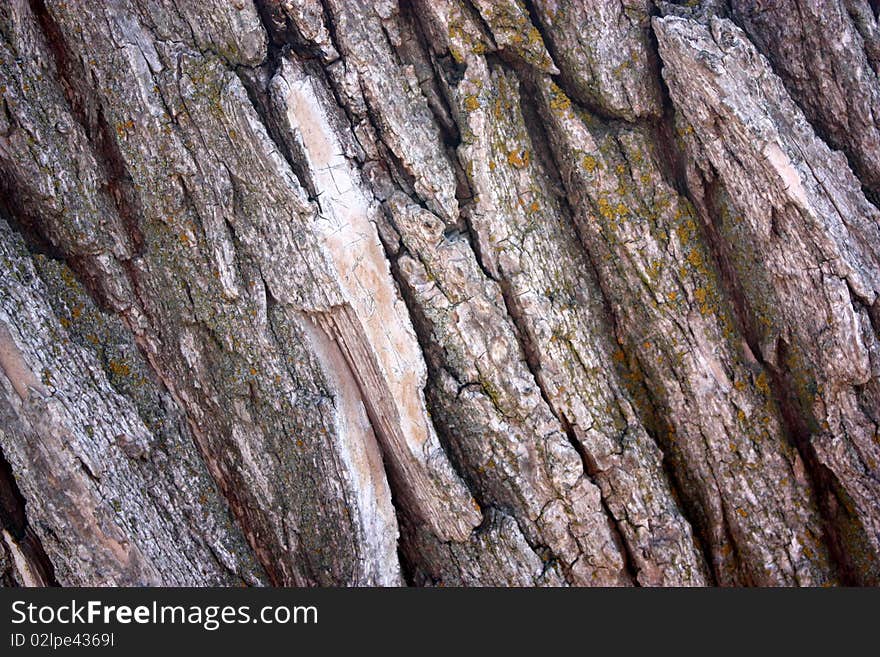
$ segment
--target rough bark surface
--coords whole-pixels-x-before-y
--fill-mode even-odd
[[[652,2],[648,0],[200,0],[9,0],[0,9],[0,581],[6,585],[594,585],[647,586],[880,584],[880,29],[874,7],[864,0]]]

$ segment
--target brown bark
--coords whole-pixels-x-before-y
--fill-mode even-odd
[[[72,1],[12,0],[0,9],[0,450],[0,577],[10,585],[767,585],[877,584],[880,579],[880,274],[878,22],[865,0],[670,3],[645,1],[445,0]]]

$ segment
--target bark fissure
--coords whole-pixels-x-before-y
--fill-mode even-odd
[[[659,438],[662,434],[662,426],[670,426],[668,419],[659,419],[658,415],[663,407],[658,404],[651,389],[644,385],[643,369],[639,362],[639,354],[626,353],[621,336],[625,334],[621,327],[604,280],[596,266],[592,249],[578,222],[574,221],[575,211],[565,190],[565,181],[557,177],[560,190],[560,200],[565,210],[565,216],[578,236],[580,246],[595,278],[599,283],[598,289],[601,295],[602,306],[606,314],[610,329],[610,335],[615,338],[624,357],[619,365],[618,377],[623,372],[623,379],[641,381],[637,384],[642,395],[632,395],[635,399],[634,407],[641,423],[651,440],[660,451],[663,469],[666,479],[689,525],[699,533],[693,537],[707,564],[712,563],[707,546],[708,529],[705,522],[698,521],[699,515],[694,513],[687,501],[690,496],[684,495],[679,473],[669,464],[668,446]],[[547,136],[540,124],[534,119],[525,124],[535,134],[534,143],[547,143]],[[563,171],[552,148],[542,149],[553,171]],[[537,89],[531,77],[526,75],[520,79],[529,91],[528,96],[535,97]],[[589,472],[587,459],[588,453],[583,445],[578,442],[578,451],[585,463],[585,471]],[[531,108],[523,115],[538,117],[538,109]],[[628,561],[632,563],[632,556],[628,549]],[[522,102],[528,104],[525,95]],[[567,431],[570,440],[573,435]],[[620,522],[611,515],[615,522]],[[639,399],[645,400],[639,404]],[[714,572],[709,574],[714,578]]]
[[[390,264],[392,274],[404,300],[407,305],[422,351],[425,355],[429,373],[429,380],[438,378],[435,373],[446,359],[441,346],[432,338],[430,324],[407,283],[406,277],[401,273],[399,262],[402,257],[414,257],[403,244],[398,242],[394,251],[389,243],[383,239],[383,246]],[[484,515],[483,528],[490,522],[488,514],[494,509],[500,508],[497,504],[488,502],[469,474],[469,470],[458,457],[448,430],[439,421],[435,423],[440,441],[459,475],[465,483]],[[505,510],[511,513],[531,550],[543,563],[542,576],[546,574],[551,567],[551,562],[562,562],[549,546],[537,542],[528,531],[524,531],[515,511]],[[425,564],[419,564],[420,558],[412,554],[413,546],[408,551],[406,546],[401,546],[400,550],[407,564],[404,570],[409,572],[407,581],[411,583],[415,581],[415,572]],[[487,279],[494,280],[481,263],[475,236],[468,235],[469,243],[475,254],[478,266]],[[468,385],[481,386],[478,382],[463,382],[456,379],[459,394]],[[394,226],[393,213],[385,206],[384,211],[390,223]],[[463,211],[464,222],[470,232],[465,213]],[[481,527],[476,527],[474,533],[480,533]],[[503,415],[504,411],[496,406],[496,410]],[[399,231],[395,225],[394,229],[399,238]],[[454,376],[449,370],[445,370],[449,375]]]
[[[54,568],[44,549],[40,540],[29,526],[26,510],[26,502],[17,486],[11,467],[0,449],[0,531],[4,543],[3,548],[7,553],[14,548],[21,556],[17,559],[10,554],[12,563],[4,565],[8,572],[0,573],[0,577],[12,576],[12,581],[19,586],[58,586],[54,573]]]
[[[129,251],[126,255],[129,259],[143,254],[143,238],[138,223],[138,218],[142,214],[131,186],[131,180],[101,107],[89,97],[85,72],[75,64],[67,49],[62,32],[47,9],[43,0],[29,0],[32,9],[39,22],[43,35],[53,57],[71,112],[85,132],[97,160],[102,168],[107,196],[114,202],[117,214],[127,232]]]
[[[717,183],[707,181],[701,176],[699,181],[693,182],[701,184],[703,204],[691,199],[705,216],[704,221],[708,244],[721,273],[721,281],[732,304],[739,329],[751,354],[764,370],[770,374],[770,386],[775,402],[779,407],[785,430],[785,437],[798,451],[806,466],[811,486],[816,495],[824,519],[823,528],[826,542],[843,583],[849,585],[856,584],[855,571],[849,563],[839,535],[841,528],[829,503],[825,496],[836,493],[831,472],[820,464],[810,444],[808,427],[815,424],[815,419],[804,415],[792,380],[792,373],[778,366],[787,362],[782,336],[777,339],[776,356],[777,367],[764,359],[755,328],[755,316],[748,306],[748,300],[735,268],[730,261],[730,256],[716,228],[716,219],[722,212],[718,197]]]

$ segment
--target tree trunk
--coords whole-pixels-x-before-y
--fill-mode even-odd
[[[0,577],[8,585],[807,585],[880,584],[880,26],[867,0],[652,2],[648,0],[115,0],[9,0],[0,7],[0,479]]]

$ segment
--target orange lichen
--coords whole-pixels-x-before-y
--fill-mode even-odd
[[[130,373],[130,367],[123,362],[111,359],[108,364],[108,366],[112,373],[117,376],[128,376]]]
[[[530,154],[528,150],[525,149],[521,150],[512,150],[507,153],[507,163],[516,168],[525,168],[530,163]]]
[[[132,130],[134,126],[134,122],[130,120],[123,122],[118,122],[115,127],[117,134],[120,139],[125,137],[128,132]]]

